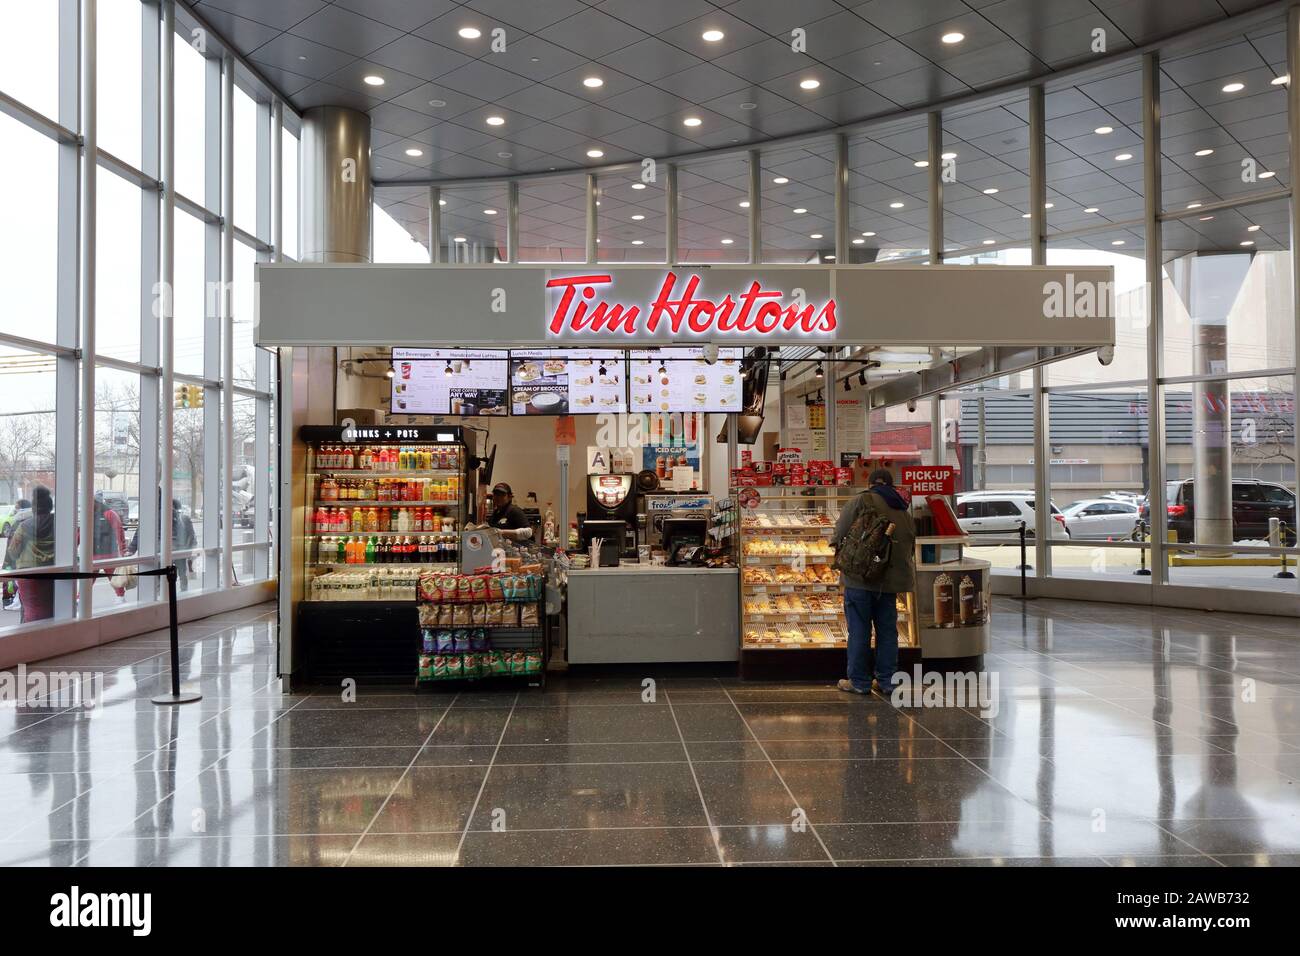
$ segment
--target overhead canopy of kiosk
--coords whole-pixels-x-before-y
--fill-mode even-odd
[[[395,265],[282,263],[257,265],[256,342],[263,346],[430,345],[647,347],[707,342],[751,346],[823,345],[1061,346],[1091,348],[1114,344],[1113,269],[1109,267],[919,265],[823,266]]]

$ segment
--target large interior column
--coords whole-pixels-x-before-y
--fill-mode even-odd
[[[370,161],[370,119],[366,114],[346,107],[325,106],[311,108],[303,112],[299,170],[300,262],[371,262],[371,247],[373,190]]]

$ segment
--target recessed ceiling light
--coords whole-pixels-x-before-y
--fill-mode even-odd
[[[956,159],[957,153],[952,151],[941,153],[941,159],[947,160]]]
[[[1054,208],[1054,203],[1048,202],[1046,203],[1045,204],[1045,208],[1048,209]]]
[[[1257,224],[1248,227],[1247,230],[1249,232],[1254,232],[1258,231],[1261,227]]]
[[[307,56],[303,55],[299,55],[297,59],[301,61],[305,61],[307,60]]]
[[[1084,213],[1095,213],[1099,212],[1099,207],[1088,207],[1084,209]]]
[[[1195,151],[1194,155],[1197,157],[1202,157],[1210,155],[1215,151],[1211,148],[1205,148]]]
[[[904,207],[904,203],[900,201],[890,202],[889,207],[892,209],[900,209]]]
[[[385,81],[383,77],[376,75],[364,75],[363,80],[367,85],[376,86],[380,86],[384,85]]]
[[[734,240],[730,238],[724,238],[720,240],[721,244],[728,245],[733,244]]]
[[[601,204],[601,202],[600,200],[596,200],[595,204],[598,208]]]
[[[640,182],[632,184],[631,188],[635,190],[643,190],[647,188],[645,184]]]
[[[507,159],[512,157],[514,155],[510,152],[498,152],[497,155],[500,158]]]
[[[853,244],[864,244],[865,240],[861,238],[855,238],[851,240]]]
[[[1272,178],[1277,174],[1273,171],[1260,172],[1258,178]]]
[[[752,102],[744,102],[740,104],[740,109],[745,110],[752,110],[757,108],[757,104]]]
[[[1203,204],[1200,202],[1194,202],[1188,204],[1186,208],[1189,209],[1193,209],[1200,208]]]
[[[489,126],[500,126],[505,124],[505,118],[495,115],[487,117],[485,121]]]
[[[587,157],[592,158],[600,158],[604,156],[603,150],[597,149],[590,149],[586,151]]]
[[[722,30],[714,29],[708,29],[701,34],[702,38],[703,39],[708,42],[717,42],[723,39],[725,35]]]
[[[683,119],[683,125],[690,127],[696,127],[702,125],[702,120],[698,117],[691,116]]]
[[[999,189],[995,187],[990,187],[983,190],[983,194],[990,195],[995,194],[999,192]]]
[[[799,84],[801,89],[808,90],[812,90],[816,89],[821,85],[819,80],[812,78],[806,78],[808,79],[801,80]]]
[[[453,237],[453,241],[457,243],[462,243],[467,242],[466,237],[460,236]]]
[[[430,106],[436,108],[441,108],[447,106],[446,101],[439,99],[433,99],[428,101]]]
[[[873,237],[877,234],[873,231],[866,231],[861,234],[865,237]]]
[[[807,209],[803,207],[799,207],[792,210],[794,214],[803,214],[807,213]]]
[[[629,217],[634,221],[640,221],[646,219],[645,215],[641,214],[636,214]]]
[[[1125,240],[1119,239],[1111,241],[1111,246],[1120,246],[1125,244]]]
[[[772,182],[777,185],[783,185],[789,182],[789,178],[779,176],[773,178]]]
[[[1104,125],[1096,128],[1094,132],[1099,135],[1107,135],[1113,133],[1113,127]]]
[[[481,32],[478,28],[472,27],[463,27],[458,30],[458,34],[461,38],[468,39],[476,39],[481,36]]]
[[[925,168],[929,166],[928,160],[919,160],[914,162],[914,167],[919,168]]]
[[[1024,213],[1026,214],[1022,214],[1021,218],[1024,219],[1028,219],[1032,218],[1032,214],[1030,213]]]
[[[1289,81],[1289,74],[1285,74],[1274,78],[1271,82],[1271,85],[1286,85]]]
[[[498,215],[498,210],[491,208],[485,208],[482,212],[486,215]]]
[[[1212,215],[1205,216],[1199,217],[1199,221],[1203,222],[1213,220],[1215,217]]]
[[[1229,83],[1222,87],[1222,91],[1226,93],[1233,93],[1241,91],[1245,88],[1245,83],[1235,81]]]
[[[602,87],[604,83],[603,79],[597,76],[590,76],[583,79],[583,85],[588,88],[598,88]]]
[[[744,201],[740,201],[737,205],[741,208],[749,208],[751,204],[748,200]]]
[[[996,240],[992,239],[986,239],[982,241],[982,245],[992,245],[996,243]]]
[[[596,243],[600,244],[602,240],[598,237],[596,240]]]
[[[445,206],[448,202],[444,199],[440,199],[439,201],[439,205],[441,206]]]
[[[823,261],[834,261],[837,257],[833,254],[827,254],[823,256]]]
[[[809,235],[811,239],[822,239],[824,234],[819,233],[814,233]]]
[[[960,32],[955,31],[942,34],[941,41],[944,43],[950,45],[958,43],[965,39],[965,35]]]
[[[638,246],[643,244],[643,240],[633,240],[632,243],[634,245],[638,245]]]
[[[405,150],[405,155],[412,157],[418,157],[423,155],[423,150],[416,148],[409,148]]]
[[[1122,162],[1130,160],[1134,157],[1129,153],[1121,153],[1114,157],[1115,161]]]
[[[1240,243],[1241,246],[1246,247],[1252,246],[1255,244],[1253,240],[1245,240]]]

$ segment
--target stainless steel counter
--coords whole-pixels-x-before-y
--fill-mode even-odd
[[[568,659],[571,664],[736,661],[739,655],[738,569],[717,569],[623,566],[570,571],[567,579]]]

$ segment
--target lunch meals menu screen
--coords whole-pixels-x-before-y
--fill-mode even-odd
[[[605,412],[626,413],[626,362],[622,351],[586,349],[545,349],[523,350],[511,350],[511,410],[513,415],[562,415]]]

